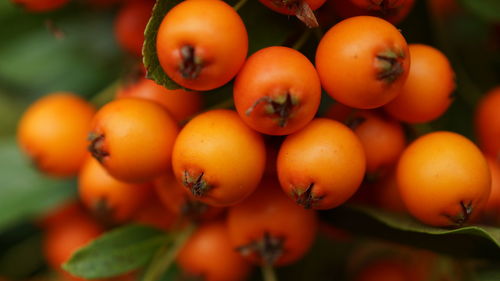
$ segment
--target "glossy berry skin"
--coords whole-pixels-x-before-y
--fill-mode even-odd
[[[310,248],[315,238],[317,231],[317,220],[315,212],[301,208],[288,199],[279,188],[279,183],[273,178],[265,178],[255,192],[243,202],[230,208],[228,212],[227,223],[231,245],[236,249],[247,259],[256,264],[268,264],[278,266],[287,265],[297,261],[305,255]]]
[[[10,0],[15,4],[16,4],[20,5],[27,10],[31,12],[47,12],[55,10],[60,8],[69,2],[69,0]]]
[[[427,224],[435,226],[460,226],[471,220],[478,214],[487,202],[491,188],[491,175],[486,161],[480,150],[468,139],[458,134],[444,131],[438,131],[420,137],[408,146],[401,156],[397,168],[397,183],[402,198],[409,212],[418,219]]]
[[[153,101],[161,105],[166,109],[167,109],[177,122],[182,122],[193,116],[198,112],[199,112],[202,106],[202,98],[200,94],[196,92],[187,91],[182,89],[170,90],[162,86],[157,84],[153,81],[145,78],[143,78],[133,84],[127,85],[116,93],[117,98],[123,98],[127,97],[140,98]]]
[[[329,95],[338,101],[350,107],[366,109],[379,107],[387,103],[398,95],[407,77],[410,64],[410,60],[407,43],[402,35],[393,25],[386,21],[375,17],[365,16],[359,16],[344,20],[334,26],[324,35],[319,44],[316,53],[316,67],[323,87]]]
[[[366,161],[364,149],[358,137],[348,127],[337,121],[322,118],[318,118],[309,123],[305,128],[294,134],[288,136],[283,143],[278,154],[277,167],[279,180],[285,193],[298,204],[306,208],[323,209],[333,208],[343,203],[354,194],[362,182],[366,168]]]
[[[86,144],[85,139],[89,131],[95,110],[90,104],[83,99],[71,93],[61,92],[57,92],[43,97],[32,104],[24,113],[18,125],[18,129],[17,136],[19,145],[24,152],[29,156],[38,169],[47,174],[56,177],[70,177],[75,175],[83,164],[86,153]]]
[[[248,35],[244,24],[237,12],[231,6],[220,0],[198,0],[196,1],[184,1],[172,8],[164,18],[158,31],[156,48],[161,66],[168,76],[177,83],[186,88],[201,91],[215,89],[229,82],[237,73],[245,61],[248,49]]]
[[[241,281],[246,280],[250,272],[251,265],[240,256],[231,246],[228,242],[229,238],[227,227],[224,221],[217,221],[203,224],[196,230],[183,247],[179,253],[177,260],[178,264],[187,275],[195,277],[202,277],[204,281]]]
[[[252,128],[264,134],[277,135],[286,135],[294,132],[305,126],[315,115],[319,106],[321,95],[321,85],[315,68],[306,57],[296,50],[285,47],[267,47],[250,56],[236,78],[233,91],[236,109],[243,121]]]
[[[154,1],[148,0],[141,0],[139,1],[125,1],[117,14],[114,24],[114,29],[116,38],[121,47],[129,53],[139,57],[142,56],[142,48],[144,40],[144,32],[150,17],[154,3]]]
[[[121,223],[130,219],[147,201],[152,195],[152,185],[145,183],[127,183],[113,178],[97,160],[91,157],[88,157],[79,174],[78,183],[79,196],[89,210],[101,221],[111,224]]]
[[[409,123],[420,123],[429,122],[438,118],[447,110],[453,100],[452,94],[455,89],[454,72],[446,56],[436,49],[430,46],[419,44],[410,44],[409,48],[411,59],[411,64],[408,77],[399,94],[396,98],[384,106],[385,111],[398,120]]]
[[[151,180],[165,171],[170,167],[172,150],[173,145],[178,132],[178,124],[164,108],[156,103],[143,99],[125,98],[110,102],[100,109],[94,118],[89,137],[89,149],[92,154],[106,169],[110,175],[121,181],[143,182]]]
[[[484,152],[494,158],[500,159],[500,116],[499,112],[500,104],[500,87],[496,87],[485,94],[477,106],[475,114],[475,130],[479,145]]]
[[[213,206],[227,206],[237,204],[254,191],[263,175],[266,159],[265,145],[261,136],[245,125],[236,112],[229,110],[212,110],[198,115],[185,125],[178,136],[173,150],[172,163],[174,174],[178,181],[184,185],[199,200]]]

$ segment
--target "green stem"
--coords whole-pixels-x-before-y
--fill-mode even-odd
[[[122,78],[120,78],[114,81],[92,97],[89,101],[98,107],[100,107],[112,100],[113,100],[117,91],[122,84]]]
[[[263,279],[265,281],[278,281],[275,271],[272,265],[265,263],[265,264],[261,266],[262,273]]]
[[[164,273],[168,270],[175,260],[179,252],[182,248],[195,229],[195,224],[190,224],[181,231],[174,236],[172,243],[168,243],[159,250],[146,270],[144,275],[141,281],[158,281]]]
[[[245,5],[248,0],[239,0],[233,7],[235,11],[238,11],[241,7]]]
[[[292,48],[296,50],[300,50],[302,47],[307,41],[311,33],[311,31],[310,29],[306,29],[294,44],[293,44]]]

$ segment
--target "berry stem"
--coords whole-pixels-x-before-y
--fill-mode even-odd
[[[296,50],[300,50],[307,41],[308,40],[311,33],[311,31],[310,29],[306,29],[292,46],[291,48],[295,49]]]
[[[240,0],[234,5],[233,6],[234,10],[237,11],[243,7],[247,2],[249,0]]]
[[[263,279],[265,281],[278,281],[274,268],[272,265],[265,263],[261,266],[261,267]]]
[[[152,261],[146,269],[142,279],[142,281],[156,281],[160,279],[164,273],[168,270],[175,260],[175,259],[182,248],[195,229],[196,228],[194,224],[190,224],[178,233],[173,234],[172,239],[169,239],[165,245],[160,248],[154,256]]]

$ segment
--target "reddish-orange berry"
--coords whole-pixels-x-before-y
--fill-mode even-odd
[[[150,226],[167,231],[171,230],[175,225],[178,221],[178,215],[172,212],[163,205],[158,199],[153,196],[145,205],[136,212],[132,220],[133,221],[140,224]]]
[[[403,5],[405,2],[405,0],[350,0],[351,2],[361,8],[368,10],[380,10],[387,11],[385,10],[396,8]]]
[[[73,94],[60,92],[48,95],[38,100],[27,109],[20,121],[18,127],[18,143],[40,170],[50,175],[60,177],[67,177],[75,175],[83,164],[86,153],[86,144],[85,139],[88,133],[95,110],[91,105],[81,98]]]
[[[231,244],[246,258],[256,264],[283,265],[290,264],[302,258],[310,248],[315,238],[317,231],[317,219],[314,211],[301,208],[288,199],[279,188],[279,184],[275,179],[265,178],[257,190],[251,196],[241,203],[230,208],[228,212],[227,222]]]
[[[482,99],[477,106],[475,116],[475,128],[480,147],[485,153],[495,158],[500,159],[500,116],[499,112],[500,104],[500,87],[496,87],[488,92]]]
[[[100,220],[109,224],[121,223],[130,219],[144,204],[152,194],[152,186],[148,183],[126,183],[113,178],[99,162],[93,158],[88,157],[79,174],[78,184],[79,194],[81,199],[89,210]]]
[[[179,122],[184,121],[191,117],[201,110],[202,104],[202,98],[199,93],[188,91],[182,89],[170,90],[162,86],[157,84],[151,80],[143,78],[136,83],[129,85],[117,92],[117,98],[132,97],[137,98],[141,98],[153,101],[161,105],[168,110],[178,123]]]
[[[143,99],[125,98],[110,102],[99,110],[94,119],[89,139],[89,149],[92,154],[106,169],[116,179],[124,181],[148,181],[168,170],[171,162],[172,147],[178,132],[178,127],[176,122],[164,108],[156,103]]]
[[[438,118],[447,110],[452,101],[452,94],[455,88],[454,72],[446,56],[436,49],[427,45],[417,44],[411,44],[409,47],[411,59],[411,64],[408,77],[399,94],[396,98],[383,107],[390,115],[399,120],[410,123],[419,123],[428,122]]]
[[[14,3],[20,5],[27,10],[31,12],[46,12],[55,10],[60,8],[69,2],[69,0],[10,0]]]
[[[482,153],[470,140],[456,133],[441,131],[430,133],[420,137],[408,146],[402,155],[397,167],[397,183],[402,198],[409,212],[422,222],[436,226],[460,226],[477,216],[488,200],[491,188],[491,175],[486,161]]]
[[[201,225],[189,239],[179,253],[177,261],[182,270],[190,276],[196,278],[201,278],[205,281],[241,281],[246,280],[250,272],[251,265],[246,261],[232,248],[228,242],[229,238],[227,228],[224,222],[212,222]]]
[[[164,174],[156,179],[154,182],[154,186],[159,199],[167,209],[178,217],[185,218],[197,221],[200,220],[207,220],[215,218],[223,212],[223,208],[213,207],[196,199],[182,184],[178,183],[173,174],[169,172]]]
[[[198,1],[184,1],[177,5],[169,11],[163,20],[157,34],[157,52],[160,63],[163,69],[170,78],[182,86],[190,89],[204,91],[214,89],[227,83],[237,74],[244,62],[248,51],[248,35],[244,24],[238,13],[230,6],[221,0],[200,0]]]
[[[406,145],[406,140],[403,128],[400,123],[383,115],[373,111],[363,110],[356,110],[352,109],[350,114],[343,119],[335,119],[343,122],[355,132],[363,145],[366,157],[367,173],[383,173],[391,166],[396,163],[400,156]],[[334,104],[333,110],[338,107],[345,107],[340,104]]]
[[[387,21],[372,16],[359,16],[344,20],[334,26],[324,35],[319,44],[316,54],[316,66],[322,85],[326,92],[339,102],[352,107],[366,109],[380,107],[396,97],[399,93],[407,77],[410,64],[410,58],[406,41],[399,31]]]
[[[279,152],[277,162],[278,176],[282,187],[287,195],[305,208],[328,209],[335,207],[343,203],[354,194],[362,182],[365,172],[366,162],[363,147],[358,137],[347,127],[341,123],[333,120],[320,118],[314,120],[303,129],[296,133],[288,136],[283,143]]]
[[[330,17],[334,14],[343,19],[358,16],[373,16],[385,19],[393,24],[397,24],[404,20],[408,15],[411,11],[414,5],[415,0],[395,1],[390,0],[385,2],[396,2],[401,4],[399,5],[394,5],[391,7],[387,7],[384,9],[372,9],[364,7],[360,7],[351,2],[352,0],[336,0],[334,1],[328,1],[325,5],[330,13],[328,13]],[[365,0],[358,0],[361,1],[367,1]],[[434,0],[431,2],[435,2]]]
[[[192,119],[180,132],[174,146],[172,160],[173,170],[177,180],[190,190],[195,197],[201,201],[214,206],[226,206],[233,205],[241,201],[255,190],[264,172],[266,156],[265,147],[262,137],[245,125],[236,112],[229,110],[213,110],[201,114]]]
[[[287,15],[295,15],[300,20],[305,23],[309,27],[317,27],[318,23],[315,16],[313,12],[324,4],[326,0],[296,0],[292,1],[284,0],[258,0],[267,7],[276,12]]]
[[[321,85],[316,70],[310,61],[298,51],[285,47],[269,47],[260,50],[251,56],[246,62],[236,78],[234,86],[234,100],[237,111],[245,123],[259,132],[272,135],[284,135],[292,133],[303,127],[312,120],[319,106],[321,95]]]
[[[144,31],[151,15],[154,2],[150,0],[141,0],[139,1],[125,1],[123,5],[120,9],[116,17],[114,25],[116,38],[122,48],[134,55],[138,56],[142,56],[142,48],[144,40]]]
[[[61,221],[58,225],[51,227],[45,232],[43,246],[44,254],[50,266],[58,271],[70,275],[62,270],[61,266],[64,262],[68,261],[72,254],[81,247],[98,237],[103,231],[102,227],[89,217],[82,213],[81,215],[69,218],[67,220]]]

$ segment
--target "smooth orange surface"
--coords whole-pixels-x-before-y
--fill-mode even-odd
[[[408,77],[399,95],[389,103],[385,105],[384,109],[392,116],[397,119],[409,123],[420,123],[429,122],[438,118],[447,110],[453,99],[451,95],[455,89],[455,74],[446,56],[438,50],[430,46],[419,44],[411,44],[409,47],[411,59],[411,64]]]
[[[330,110],[329,116],[333,115],[335,120],[343,122],[349,126],[356,134],[363,145],[365,151],[366,157],[367,172],[372,173],[383,172],[398,161],[400,155],[406,146],[406,139],[403,127],[400,123],[386,116],[374,111],[364,110],[352,110],[343,117],[341,110],[335,110],[335,107],[346,108],[340,104],[335,104]]]
[[[305,191],[312,183],[312,197],[323,197],[311,208],[318,209],[328,209],[338,206],[343,203],[353,195],[360,185],[365,174],[366,161],[365,154],[362,144],[353,131],[341,123],[330,119],[318,118],[309,123],[305,128],[294,134],[288,136],[283,143],[278,155],[277,165],[279,180],[284,191],[294,200],[294,193],[298,191]]]
[[[213,110],[198,115],[189,122],[180,132],[173,149],[172,163],[174,174],[179,182],[183,182],[185,171],[195,174],[204,173],[203,178],[207,183],[213,187],[206,195],[198,199],[203,202],[216,206],[224,206],[233,205],[241,201],[255,190],[264,172],[266,157],[265,145],[261,136],[246,125],[235,111],[227,110]]]
[[[286,135],[294,132],[305,126],[315,115],[318,109],[321,97],[321,87],[318,75],[312,63],[301,53],[291,48],[276,46],[262,49],[248,58],[235,81],[233,94],[236,108],[243,121],[254,129],[262,133],[273,135]],[[298,104],[293,106],[287,124],[283,127],[279,126],[278,114],[266,114],[265,109],[267,102],[262,102],[255,106],[256,102],[263,97],[275,98],[288,95],[297,100]],[[247,115],[247,109],[254,108],[251,113]]]
[[[70,1],[68,0],[12,0],[13,3],[18,4],[22,6],[27,10],[33,12],[46,12],[55,10],[60,8]]]
[[[99,110],[94,119],[91,131],[95,134],[104,136],[104,149],[110,154],[104,158],[102,164],[113,177],[123,181],[148,181],[168,170],[170,166],[173,145],[179,129],[177,123],[163,107],[151,101],[141,99],[125,98],[110,102]]]
[[[323,37],[318,46],[316,54],[316,66],[322,85],[326,92],[336,100],[351,107],[366,109],[380,107],[396,97],[399,93],[408,74],[410,63],[410,58],[406,41],[399,31],[393,25],[386,21],[375,17],[367,16],[358,16],[341,21],[330,29]],[[402,73],[392,82],[377,78],[377,55],[388,51],[402,55]]]
[[[182,89],[170,90],[162,86],[157,84],[153,81],[142,77],[138,82],[121,89],[117,94],[117,98],[131,97],[140,98],[153,101],[161,105],[168,110],[178,123],[179,122],[186,120],[199,112],[202,106],[202,98],[199,93],[188,91]]]
[[[444,131],[439,131],[422,136],[409,145],[402,155],[397,167],[397,181],[400,193],[408,211],[418,219],[427,224],[437,226],[452,226],[456,225],[450,217],[457,217],[463,213],[461,204],[471,205],[472,212],[470,219],[474,218],[481,211],[488,199],[491,188],[491,175],[486,161],[480,150],[468,139],[458,134]]]
[[[483,210],[483,214],[486,222],[491,223],[495,225],[500,225],[500,162],[490,157],[486,157],[490,169],[492,181],[491,188],[491,192],[487,202]]]
[[[176,82],[184,87],[195,90],[204,91],[214,89],[227,83],[235,76],[243,64],[247,55],[248,47],[248,35],[244,24],[237,12],[229,5],[219,0],[200,0],[196,1],[184,1],[172,8],[164,18],[158,31],[157,40],[157,52],[160,63],[166,74]],[[195,54],[202,62],[202,69],[197,78],[193,79],[187,79],[182,76],[178,68],[181,61],[180,48],[186,45],[191,45],[195,50]]]
[[[477,106],[475,116],[475,127],[476,135],[479,141],[479,145],[483,151],[495,158],[500,159],[500,115],[499,111],[500,107],[500,87],[496,87],[485,94]]]
[[[274,11],[283,14],[290,15],[294,15],[298,12],[296,12],[297,8],[292,8],[294,3],[293,1],[281,0],[259,0],[260,2],[270,9]],[[313,11],[317,9],[323,5],[326,1],[327,0],[304,0],[309,6]],[[276,4],[281,2],[281,5]],[[289,5],[289,7],[286,6]]]
[[[45,173],[57,177],[68,177],[73,176],[77,173],[85,158],[87,144],[86,139],[95,110],[92,106],[83,99],[71,93],[61,92],[57,92],[43,97],[32,104],[24,113],[18,125],[18,133],[17,131],[18,142],[21,148],[31,159],[38,168]]]
[[[147,201],[152,194],[152,186],[148,183],[127,183],[113,178],[99,162],[92,157],[88,157],[79,174],[78,185],[79,196],[86,206],[95,216],[104,221],[115,223],[121,223],[130,219]]]
[[[228,210],[227,224],[231,243],[234,248],[247,245],[253,242],[263,239],[266,232],[272,237],[283,239],[283,254],[276,261],[274,265],[277,266],[287,265],[295,262],[303,257],[307,253],[315,239],[317,231],[318,224],[316,215],[314,211],[305,209],[297,205],[288,199],[279,188],[279,183],[273,178],[265,178],[254,193],[242,203],[232,207]],[[254,253],[245,257],[256,264],[263,264],[260,255]]]
[[[247,279],[250,273],[251,265],[240,256],[228,242],[229,237],[226,225],[223,221],[202,224],[189,239],[179,253],[177,261],[182,270],[190,276],[197,277],[201,277],[205,281],[242,281]]]
[[[116,16],[114,24],[114,29],[116,38],[121,47],[130,53],[139,57],[142,57],[142,48],[144,40],[144,32],[150,17],[154,3],[154,1],[146,0],[142,0],[140,1],[125,1]]]
[[[362,143],[366,154],[367,172],[376,172],[387,168],[398,161],[399,157],[406,146],[406,140],[403,128],[400,123],[393,120],[372,112],[364,110],[357,112],[356,117],[364,118],[366,120],[355,128],[354,131]]]

